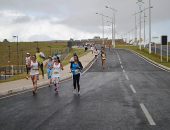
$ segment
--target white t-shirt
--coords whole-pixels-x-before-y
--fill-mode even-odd
[[[36,75],[40,74],[39,73],[38,62],[36,60],[35,64],[32,60],[31,63],[31,67],[30,74],[31,76]]]
[[[31,61],[31,57],[26,57],[25,60],[26,65],[29,65]]]
[[[52,72],[52,78],[59,78],[60,76],[61,70],[61,66],[60,62],[57,66],[54,62]]]
[[[94,54],[97,55],[98,55],[98,51],[96,50],[94,50]]]

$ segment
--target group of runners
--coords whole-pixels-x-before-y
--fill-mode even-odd
[[[37,50],[36,54],[31,56],[30,53],[27,53],[26,56],[26,63],[27,75],[26,79],[29,79],[29,77],[31,78],[33,86],[33,88],[32,92],[34,96],[37,92],[37,82],[39,79],[39,73],[40,75],[39,69],[40,69],[42,73],[42,77],[44,80],[44,67],[46,67],[47,72],[47,76],[49,80],[49,86],[50,88],[53,84],[55,87],[54,89],[57,94],[59,91],[61,75],[61,71],[64,70],[64,69],[59,57],[57,56],[50,56],[49,55],[48,60],[44,61],[45,60],[45,56],[43,52],[42,51],[41,53],[39,48],[35,49]],[[80,94],[80,83],[79,85],[80,78],[80,74],[83,68],[83,67],[80,61],[79,60],[78,56],[75,52],[71,60],[70,61],[70,69],[73,76],[73,84],[74,88],[73,93],[76,94]],[[44,63],[46,64],[43,64]]]
[[[49,80],[49,86],[50,88],[53,84],[55,87],[54,89],[57,94],[59,92],[61,75],[61,71],[65,69],[64,68],[61,62],[59,57],[55,56],[49,56],[45,63],[45,56],[43,52],[42,51],[41,53],[39,48],[36,49],[36,54],[31,56],[30,53],[27,53],[26,56],[26,61],[27,77],[25,78],[29,79],[29,77],[31,78],[33,86],[33,90],[32,91],[34,96],[37,92],[37,82],[39,79],[39,74],[40,74],[39,70],[40,68],[42,75],[43,80],[44,78],[44,67],[46,67],[47,72],[47,76]],[[83,69],[82,63],[79,60],[78,54],[74,53],[72,58],[70,60],[70,72],[72,73],[73,83],[74,88],[73,93],[76,94],[80,95],[80,78],[81,72]],[[102,66],[103,70],[105,68],[106,60],[106,54],[105,49],[103,46],[101,49],[101,56]],[[97,59],[99,53],[97,49],[98,48],[94,48],[92,54],[93,52],[97,61]]]

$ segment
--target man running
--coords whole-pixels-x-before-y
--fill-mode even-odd
[[[71,62],[70,68],[72,72],[73,76],[73,83],[74,89],[73,93],[76,94],[78,91],[78,95],[80,95],[80,83],[79,85],[80,77],[80,73],[83,68],[83,67],[80,61],[79,60],[78,56],[76,55],[74,56],[74,60],[75,61]]]
[[[42,73],[42,77],[44,80],[44,75],[43,62],[45,58],[45,56],[43,52],[42,51],[41,53],[39,48],[36,48],[37,53],[36,54],[36,58],[38,59],[36,59],[38,63]]]

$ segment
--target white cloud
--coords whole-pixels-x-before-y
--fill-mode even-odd
[[[0,31],[1,29],[0,38],[1,42],[5,38],[11,39],[12,35],[18,34],[21,40],[28,40],[37,39],[46,39],[70,39],[71,36],[76,39],[87,38],[91,38],[96,35],[101,35],[101,17],[94,14],[97,12],[103,12],[104,14],[112,16],[112,13],[103,6],[108,5],[115,7],[118,11],[116,15],[117,28],[117,32],[122,34],[131,30],[134,26],[134,17],[131,15],[138,10],[138,6],[136,4],[136,0],[0,0],[1,4],[0,5]],[[152,4],[154,7],[152,10],[153,31],[159,34],[167,33],[169,36],[170,32],[166,28],[169,23],[164,21],[170,21],[170,18],[168,13],[170,10],[169,6],[170,2],[169,0],[162,0],[164,1],[156,0],[152,0]],[[144,0],[146,8],[148,6],[148,0]],[[110,31],[106,31],[108,37]],[[158,31],[157,28],[162,28]]]

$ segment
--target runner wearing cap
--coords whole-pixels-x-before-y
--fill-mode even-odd
[[[26,79],[30,78],[29,77],[30,67],[31,62],[31,58],[30,53],[26,53],[26,56],[25,61],[27,74]]]

